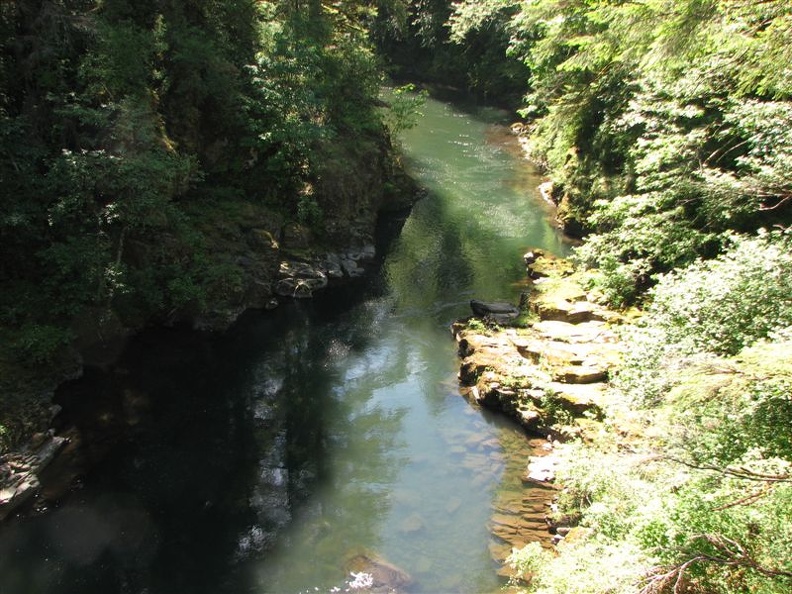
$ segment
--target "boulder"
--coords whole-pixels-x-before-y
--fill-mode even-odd
[[[365,587],[356,589],[359,591],[377,593],[396,593],[404,591],[412,584],[412,578],[407,572],[373,553],[367,552],[358,552],[350,556],[344,565],[345,570],[349,573],[356,582],[360,582]]]
[[[510,303],[504,302],[488,302],[472,299],[470,303],[471,310],[476,317],[487,319],[499,324],[506,324],[517,318],[520,314],[520,309],[516,306]]]

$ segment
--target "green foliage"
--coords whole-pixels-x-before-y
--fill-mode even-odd
[[[466,324],[468,329],[472,331],[472,332],[486,334],[491,330],[487,326],[481,319],[473,317],[468,320]]]
[[[25,365],[41,365],[52,364],[61,353],[64,347],[68,346],[73,338],[72,334],[68,329],[50,325],[38,325],[28,324],[21,328],[15,341],[16,349]]]
[[[788,232],[775,231],[752,238],[734,238],[730,249],[714,260],[700,260],[687,267],[661,276],[658,284],[649,294],[648,314],[637,326],[628,328],[623,337],[631,346],[615,379],[617,385],[637,403],[650,406],[659,402],[677,377],[678,370],[703,353],[733,354],[792,325],[792,308],[788,299],[791,267]]]
[[[765,462],[777,459],[792,462],[792,444],[789,433],[780,429],[787,427],[792,417],[792,369],[789,364],[790,344],[787,340],[773,343],[762,343],[742,351],[734,364],[720,367],[704,364],[691,366],[680,374],[677,385],[667,397],[675,405],[671,419],[678,427],[680,443],[676,447],[695,464],[714,464],[719,466],[738,465],[745,469],[752,468],[757,472],[770,473],[770,469],[761,467]],[[706,432],[699,432],[700,427],[708,427]]]
[[[616,545],[596,541],[584,543],[574,547],[564,547],[561,555],[543,549],[536,543],[532,543],[523,548],[512,553],[509,559],[510,563],[530,581],[527,591],[537,594],[556,594],[561,592],[572,594],[635,594],[636,585],[646,567],[646,556],[634,545]]]
[[[429,94],[424,90],[418,91],[414,84],[407,84],[393,89],[386,94],[385,99],[387,106],[383,111],[383,121],[391,136],[395,138],[403,131],[413,128],[417,123],[421,115],[421,110]]]
[[[666,536],[658,542],[647,541],[657,552],[669,575],[668,582],[675,581],[680,572],[689,588],[702,592],[733,592],[744,591],[768,593],[786,592],[792,585],[792,564],[789,560],[792,550],[785,519],[792,510],[792,490],[787,486],[749,488],[744,480],[706,479],[687,484],[675,497],[675,505],[668,518]],[[654,577],[658,584],[664,573]]]
[[[559,514],[591,530],[588,538],[560,544],[561,556],[553,557],[534,546],[512,557],[523,571],[533,574],[530,589],[536,592],[786,592],[792,587],[792,541],[788,528],[792,450],[788,429],[792,416],[788,328],[792,326],[790,246],[792,126],[792,89],[786,66],[791,60],[792,5],[785,2],[743,2],[739,0],[649,0],[642,2],[542,0],[519,2],[457,2],[450,24],[456,41],[494,21],[510,33],[509,51],[531,69],[522,114],[531,130],[532,158],[547,168],[560,199],[559,214],[569,225],[590,233],[576,255],[578,262],[594,268],[592,284],[611,302],[625,305],[643,300],[647,315],[623,332],[628,347],[614,382],[620,400],[640,409],[625,420],[629,429],[610,434],[623,450],[619,455],[567,446],[560,474]]]
[[[522,59],[530,71],[522,115],[530,120],[533,159],[545,165],[562,199],[559,213],[569,227],[595,233],[580,252],[581,261],[601,269],[604,292],[618,303],[630,302],[651,285],[651,274],[686,265],[699,257],[711,257],[724,248],[728,231],[749,232],[774,222],[789,223],[790,87],[777,73],[790,57],[789,45],[780,39],[792,27],[792,7],[778,2],[745,3],[734,0],[618,2],[540,0],[533,2],[458,2],[449,23],[457,41],[490,23],[497,23],[510,33],[509,53]]]
[[[467,3],[458,3],[445,0],[413,0],[409,4],[406,24],[396,27],[378,26],[376,40],[378,49],[386,57],[388,69],[395,80],[413,80],[464,90],[472,95],[502,105],[518,107],[528,73],[523,63],[518,58],[505,55],[509,40],[509,32],[505,26],[508,21],[506,16],[488,19],[479,18],[473,26],[466,26],[469,19],[456,13],[467,9]],[[472,10],[487,14],[499,12],[488,3],[481,3],[482,7],[470,6]]]
[[[777,330],[792,325],[792,305],[788,297],[792,288],[792,263],[790,233],[773,231],[751,239],[736,239],[734,247],[716,259],[697,262],[686,268],[662,276],[658,285],[651,293],[652,323],[665,331],[668,342],[679,344],[688,352],[703,351],[732,354]]]
[[[629,442],[605,451],[575,444],[564,446],[557,478],[565,486],[558,499],[559,516],[591,530],[588,540],[563,545],[562,561],[544,559],[533,567],[537,574],[532,591],[565,591],[570,563],[575,567],[577,580],[590,586],[589,592],[638,591],[648,594],[671,592],[680,583],[690,592],[785,592],[792,584],[792,541],[785,521],[792,505],[792,442],[786,429],[792,421],[792,347],[787,329],[777,335],[774,342],[759,341],[729,359],[702,353],[697,342],[671,342],[663,322],[655,323],[651,310],[634,336],[644,340],[632,341],[621,372],[618,388],[648,408],[639,412],[645,433],[613,432],[605,447],[628,436]],[[630,590],[625,582],[602,584],[603,564],[614,557],[635,565]],[[677,284],[674,290],[690,299],[690,294]],[[584,554],[596,556],[578,565]],[[752,241],[760,245],[769,240],[765,238]],[[731,269],[741,265],[732,260]]]
[[[539,402],[539,406],[542,410],[543,414],[543,418],[547,419],[550,425],[555,429],[563,432],[565,427],[570,427],[575,425],[575,417],[560,401],[556,396],[554,392],[550,391],[542,395]]]
[[[376,15],[372,6],[353,2],[309,2],[305,12],[291,2],[242,0],[185,2],[59,1],[42,6],[23,0],[0,7],[0,181],[4,205],[0,217],[0,321],[28,338],[16,343],[22,355],[42,360],[66,342],[45,329],[60,328],[82,312],[110,308],[132,327],[151,319],[199,313],[218,304],[241,303],[246,284],[235,255],[217,253],[217,236],[205,226],[223,226],[224,221],[196,222],[187,215],[207,216],[222,209],[201,203],[209,201],[267,203],[266,213],[282,224],[284,216],[321,228],[325,207],[338,197],[303,193],[330,175],[327,145],[353,145],[372,155],[386,144],[381,114],[376,105],[382,76],[366,35]],[[404,6],[396,0],[386,3],[393,14]]]
[[[320,206],[312,196],[301,196],[298,201],[297,208],[297,217],[298,221],[309,226],[318,228],[321,224],[323,217],[323,212]]]

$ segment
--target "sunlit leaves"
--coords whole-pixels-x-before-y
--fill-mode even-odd
[[[699,262],[683,270],[666,275],[653,291],[652,310],[655,314],[655,323],[667,329],[673,342],[686,342],[696,349],[713,352],[732,353],[775,330],[792,325],[792,305],[788,298],[792,291],[792,256],[789,250],[789,238],[774,234],[753,239],[738,240],[735,247],[722,256],[713,260]]]

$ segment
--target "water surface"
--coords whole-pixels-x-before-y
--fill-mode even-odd
[[[96,451],[99,463],[70,498],[49,513],[7,525],[0,534],[0,591],[6,593],[103,593],[192,594],[332,591],[349,581],[344,559],[360,551],[378,555],[412,575],[412,592],[492,592],[500,586],[489,550],[492,540],[487,525],[501,491],[522,489],[518,478],[530,449],[526,436],[510,422],[471,407],[459,394],[456,376],[458,362],[448,326],[454,319],[469,315],[469,298],[517,300],[524,275],[521,253],[533,245],[561,253],[565,248],[547,220],[535,188],[540,180],[527,169],[497,110],[459,109],[430,99],[418,127],[403,135],[408,169],[428,191],[410,215],[377,274],[360,284],[319,297],[315,302],[288,303],[276,312],[248,312],[232,330],[220,337],[164,330],[137,337],[113,374],[92,371],[60,395],[70,411],[83,406],[108,411],[83,424],[83,434],[101,442],[108,429],[123,437]]]

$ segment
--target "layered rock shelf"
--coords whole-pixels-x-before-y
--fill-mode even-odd
[[[35,435],[27,445],[16,452],[7,454],[0,458],[0,522],[31,501],[38,493],[41,486],[37,475],[48,465],[67,442],[66,438],[55,436],[51,432]]]
[[[622,349],[614,328],[623,321],[620,315],[601,306],[585,289],[569,262],[534,249],[525,256],[530,286],[521,303],[521,315],[509,323],[487,314],[479,307],[473,308],[474,316],[451,325],[459,349],[460,362],[459,380],[462,393],[476,404],[500,411],[514,418],[530,433],[548,438],[544,447],[528,461],[523,482],[529,488],[496,506],[490,526],[493,539],[490,549],[493,559],[501,565],[500,575],[514,577],[505,560],[512,551],[538,539],[547,547],[562,538],[563,527],[558,529],[547,520],[547,513],[556,493],[552,442],[576,436],[586,437],[587,431],[595,429],[608,404],[609,392],[607,388],[610,373],[620,360]]]
[[[583,288],[566,262],[532,252],[528,262],[529,275],[532,279],[525,312],[527,320],[518,325],[498,326],[485,316],[458,321],[452,327],[461,359],[459,378],[463,392],[473,401],[489,408],[500,410],[513,417],[530,432],[556,439],[578,435],[585,429],[586,421],[600,418],[608,396],[606,388],[610,371],[620,360],[621,347],[613,327],[621,322],[620,315],[597,304]]]

